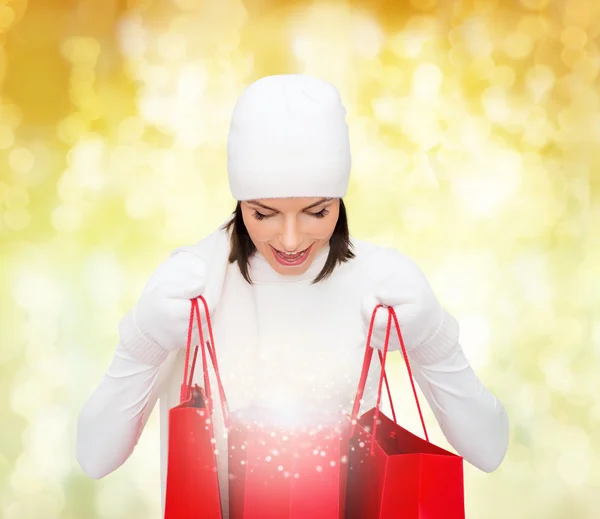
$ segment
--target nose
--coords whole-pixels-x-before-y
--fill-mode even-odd
[[[282,244],[286,252],[295,252],[301,244],[303,239],[301,231],[296,220],[295,216],[290,216],[285,218],[281,239]]]

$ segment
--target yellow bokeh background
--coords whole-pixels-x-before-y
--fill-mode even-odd
[[[152,271],[175,247],[196,242],[224,222],[234,207],[226,177],[226,139],[232,107],[245,86],[262,75],[292,72],[315,74],[337,84],[347,108],[353,151],[353,176],[346,200],[353,236],[401,249],[420,264],[442,302],[461,322],[461,342],[477,373],[507,407],[511,425],[510,449],[500,470],[486,475],[465,464],[467,518],[592,519],[600,517],[600,127],[600,3],[596,0],[431,0],[330,2],[235,0],[0,0],[0,517],[8,519],[144,519],[160,517],[158,416],[154,413],[132,457],[119,470],[97,482],[84,477],[74,456],[77,413],[103,376],[118,340],[117,323],[135,302]],[[391,367],[395,394],[411,394],[397,358]],[[399,405],[406,424],[416,429],[416,412],[408,398]],[[427,410],[433,441],[446,445]]]

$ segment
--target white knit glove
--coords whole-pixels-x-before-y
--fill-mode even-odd
[[[137,303],[121,321],[119,327],[121,342],[131,355],[142,362],[155,365],[162,363],[169,353],[185,347],[187,342],[191,304],[191,299],[202,295],[206,298],[209,310],[213,310],[214,302],[209,300],[209,295],[205,295],[205,265],[202,259],[190,252],[184,251],[175,253],[157,268],[146,285]],[[199,307],[203,322],[205,322],[204,305],[199,300]],[[197,324],[195,319],[192,340],[197,337]]]
[[[422,271],[414,261],[394,249],[384,249],[377,254],[374,264],[380,271],[375,284],[363,298],[361,304],[362,321],[366,340],[374,308],[380,304],[385,306],[378,309],[371,339],[371,347],[383,350],[389,313],[387,307],[393,307],[397,316],[405,347],[410,356],[421,364],[432,363],[444,357],[458,345],[458,323],[439,303]],[[394,322],[392,319],[389,347],[389,351],[400,350],[400,344]]]

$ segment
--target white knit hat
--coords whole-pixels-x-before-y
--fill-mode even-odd
[[[237,102],[232,117],[227,147],[229,184],[233,197],[239,201],[263,198],[310,197],[326,197],[341,198],[346,194],[351,167],[351,158],[348,129],[345,119],[346,112],[337,89],[330,83],[310,76],[290,74],[263,77],[247,87]]]

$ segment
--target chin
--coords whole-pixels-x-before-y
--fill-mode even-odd
[[[276,262],[270,262],[270,266],[279,274],[284,275],[300,275],[305,273],[309,268],[312,263],[312,258],[308,258],[302,265],[295,267],[285,267],[281,265]]]

